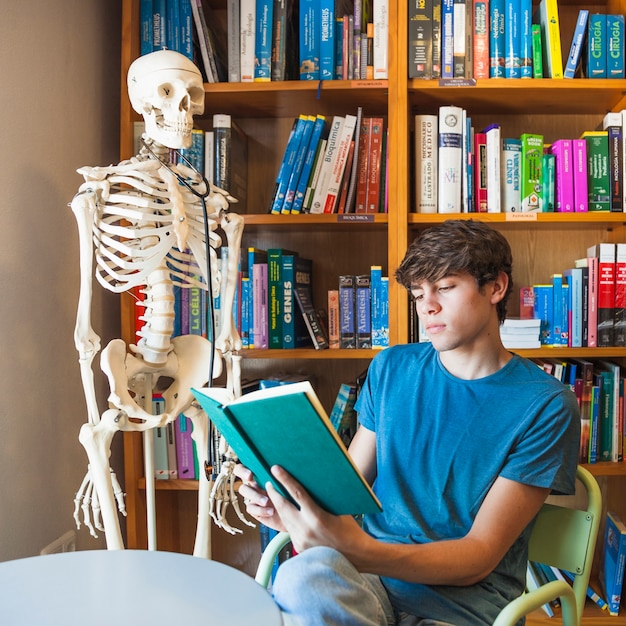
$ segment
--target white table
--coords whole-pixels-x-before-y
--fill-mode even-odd
[[[282,620],[279,611],[268,592],[247,575],[233,568],[217,562],[170,552],[134,550],[109,551],[95,550],[32,557],[0,563],[0,625],[8,626],[281,626]]]

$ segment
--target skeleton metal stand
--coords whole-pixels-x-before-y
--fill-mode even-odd
[[[234,397],[240,396],[240,340],[231,315],[244,219],[228,210],[229,202],[236,201],[225,192],[207,183],[205,178],[189,166],[170,162],[170,150],[190,147],[194,115],[203,113],[205,95],[200,70],[183,55],[165,50],[142,56],[130,66],[128,77],[129,96],[134,109],[144,117],[146,129],[138,156],[109,167],[84,167],[79,170],[85,181],[70,204],[78,223],[81,277],[75,336],[89,420],[82,426],[79,438],[89,457],[88,472],[76,495],[74,517],[79,528],[82,520],[95,537],[97,529],[105,532],[108,549],[123,549],[117,509],[125,515],[124,494],[109,464],[111,441],[118,431],[143,432],[145,446],[149,549],[156,549],[154,498],[154,467],[151,429],[164,426],[183,414],[191,419],[201,467],[206,466],[210,422],[196,404],[189,388],[208,385],[226,369],[226,383]],[[118,294],[138,287],[143,295],[144,325],[138,345],[127,346],[122,339],[114,339],[102,350],[101,369],[110,382],[109,408],[101,413],[96,400],[92,361],[101,349],[99,337],[91,326],[92,281],[94,274],[100,285]],[[189,288],[193,286],[207,290],[214,297],[221,292],[222,302],[219,332],[213,344],[199,335],[174,336],[174,287]],[[229,532],[237,532],[225,519],[224,510],[231,502],[242,522],[252,525],[241,514],[233,488],[232,464],[228,462],[211,490],[210,481],[200,478],[195,555],[210,558],[210,516]],[[225,233],[230,255],[226,275],[219,273],[216,251],[223,243],[217,227]],[[164,397],[164,413],[152,416],[152,395],[157,390]]]

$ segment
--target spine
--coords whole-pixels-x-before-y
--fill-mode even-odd
[[[366,195],[366,213],[378,213],[381,197],[381,186],[383,162],[383,143],[384,137],[383,118],[372,118],[372,124],[370,129]]]
[[[254,82],[269,82],[271,79],[271,63],[272,41],[273,15],[273,0],[256,0],[256,20],[255,25],[256,29],[255,40],[255,57]]]
[[[430,79],[432,75],[432,20],[433,0],[410,0],[408,7],[408,66],[409,78],[419,78]]]
[[[473,16],[474,20],[473,35],[473,64],[474,78],[479,79],[484,79],[489,78],[489,69],[490,65],[489,56],[489,0],[473,0]]]
[[[461,78],[465,77],[467,56],[466,39],[466,10],[467,12],[466,0],[453,0],[453,76]]]
[[[331,126],[325,152],[322,162],[319,177],[316,183],[316,186],[311,207],[311,213],[323,213],[326,193],[333,166],[337,158],[338,151],[344,120],[344,116],[334,116]]]
[[[415,190],[416,212],[421,213],[437,213],[437,195],[438,177],[437,173],[438,155],[438,120],[436,115],[419,114],[415,116]]]
[[[569,52],[564,69],[564,78],[574,79],[581,60],[583,46],[586,33],[589,11],[582,8],[579,12]]]
[[[241,82],[253,82],[255,70],[255,50],[256,28],[256,0],[240,0],[240,68]]]
[[[339,293],[338,289],[332,289],[328,291],[328,329],[329,349],[340,349],[339,321]]]
[[[493,213],[497,213],[501,212],[501,162],[502,150],[501,129],[498,124],[492,124],[485,129],[486,141],[487,171],[487,200],[488,212]]]
[[[572,142],[568,139],[559,139],[552,144],[550,148],[551,153],[555,155],[555,208],[557,212],[574,212],[574,201],[572,149]]]
[[[374,29],[373,46],[373,76],[374,80],[388,80],[388,49],[389,27],[389,5],[388,0],[373,0],[373,25]]]
[[[537,134],[525,133],[520,136],[522,144],[521,179],[521,208],[522,212],[540,212],[543,210],[542,187],[542,174],[543,136]]]
[[[587,171],[587,166],[586,143],[584,139],[575,139],[572,141],[573,147],[573,166],[574,188],[574,208],[575,212],[588,212],[588,194]]]
[[[501,178],[503,186],[503,204],[505,212],[520,212],[521,206],[520,172],[521,164],[521,140],[514,138],[506,138],[503,140],[502,157],[502,169]]]
[[[319,14],[316,0],[301,0],[299,10],[299,56],[300,80],[320,80],[320,69],[319,60],[320,56],[319,43]]]
[[[486,135],[482,132],[475,132],[474,137],[474,180],[475,212],[487,212],[487,169],[486,146]]]
[[[291,254],[283,254],[281,271],[283,299],[282,310],[282,347],[285,349],[292,349],[296,347],[295,304],[294,298],[295,276],[295,255]]]
[[[606,14],[593,13],[589,15],[586,49],[586,57],[585,74],[587,78],[607,78],[606,42],[607,38],[606,27]]]
[[[291,213],[296,214],[302,211],[306,190],[312,175],[316,156],[318,152],[319,146],[326,128],[326,118],[322,115],[317,115],[312,131],[304,161],[295,194],[291,209]]]
[[[462,212],[461,195],[462,147],[462,126],[463,112],[460,107],[452,106],[441,106],[439,110],[438,149],[438,205],[439,213],[458,213]]]
[[[504,46],[505,52],[504,56],[505,60],[505,67],[504,69],[506,78],[521,78],[520,49],[521,51],[521,0],[505,0],[505,39]]]
[[[348,156],[353,138],[357,120],[356,115],[346,115],[341,130],[338,140],[337,148],[334,155],[331,169],[326,187],[326,193],[323,202],[323,213],[336,213],[337,207]]]
[[[623,79],[625,75],[624,44],[624,15],[620,14],[619,15],[609,14],[606,17],[607,26],[606,30],[607,34],[607,78],[612,78]]]
[[[280,212],[284,214],[290,214],[292,210],[298,183],[307,154],[316,119],[314,116],[306,116],[302,136],[297,149],[284,196],[282,207]]]
[[[626,244],[622,243],[616,243],[615,289],[614,334],[614,345],[622,347],[626,345]]]
[[[454,47],[453,24],[453,0],[442,0],[441,5],[441,53],[442,57],[441,70],[441,78],[453,78],[454,74]]]
[[[532,34],[532,0],[520,0],[520,74],[521,78],[533,78],[533,57]]]
[[[356,334],[356,348],[372,348],[371,305],[371,279],[369,274],[365,275],[359,275],[355,276],[355,312]]]
[[[228,82],[241,82],[240,58],[241,52],[241,25],[240,4],[240,0],[227,0],[226,6],[227,16],[227,53],[228,75]],[[188,4],[188,2],[183,2],[183,4]]]
[[[505,0],[489,0],[490,21],[489,40],[490,78],[503,78],[505,75],[504,71],[505,63]]]
[[[339,275],[339,295],[340,317],[340,347],[343,349],[356,349],[355,310],[355,275]]]
[[[335,5],[334,0],[320,0],[320,56],[319,63],[321,80],[331,80],[334,78],[335,64],[335,35],[334,31],[335,13],[334,15]]]

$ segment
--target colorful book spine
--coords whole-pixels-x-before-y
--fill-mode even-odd
[[[574,195],[574,212],[588,212],[588,187],[587,164],[586,141],[583,139],[575,139],[572,141],[573,163]]]
[[[533,72],[532,77],[536,79],[540,79],[544,77],[543,70],[543,47],[541,35],[541,27],[537,24],[532,24],[531,27],[532,62]]]
[[[355,275],[355,313],[356,335],[356,348],[372,348],[371,302],[371,278],[368,273],[367,275]]]
[[[557,0],[540,0],[539,4],[533,17],[534,22],[540,24],[541,28],[544,66],[544,73],[547,77],[555,79],[563,79],[563,68],[561,42],[560,27]]]
[[[154,454],[154,475],[156,480],[168,480],[170,477],[167,446],[167,431],[166,426],[153,428]],[[154,394],[152,400],[152,415],[163,415],[165,408],[165,402],[163,397],[159,394]]]
[[[522,212],[541,212],[543,209],[542,192],[543,146],[543,135],[528,133],[523,133],[520,137],[522,147],[521,170],[521,208]]]
[[[594,257],[598,258],[597,293],[597,347],[608,347],[613,346],[614,338],[615,274],[615,243],[601,243],[589,248],[587,253],[589,257]]]
[[[553,296],[554,290],[552,284],[533,285],[534,299],[534,317],[540,320],[540,337],[541,345],[553,345],[554,298]]]
[[[505,51],[504,55],[505,61],[505,78],[521,78],[521,66],[520,62],[521,40],[521,0],[505,0]]]
[[[588,192],[589,201],[588,208],[589,211],[610,211],[611,205],[609,154],[608,135],[607,131],[586,131],[580,136],[586,140],[587,160]]]
[[[281,273],[283,252],[282,248],[269,248],[267,251],[267,271],[268,293],[267,297],[268,305],[268,347],[271,349],[281,349],[283,345],[282,312],[283,302],[283,286]]]
[[[555,155],[546,151],[542,156],[542,212],[555,212],[555,198],[556,176],[556,162]]]
[[[567,280],[569,287],[569,324],[568,347],[583,347],[583,272],[582,268],[569,268],[563,272],[563,277]]]
[[[612,212],[622,212],[624,192],[623,187],[624,183],[623,164],[624,155],[623,126],[623,116],[622,112],[608,112],[603,119],[603,130],[607,131],[608,143],[609,173],[609,178],[611,194],[610,204]]]
[[[356,349],[355,306],[355,275],[341,275],[339,278],[339,294],[340,316],[340,347],[343,349]]]
[[[484,132],[475,131],[474,136],[474,212],[487,212],[487,168],[486,145],[486,136]]]
[[[563,281],[563,274],[552,274],[553,298],[553,313],[552,338],[552,345],[557,346],[568,346],[568,335],[569,331],[568,324],[568,288],[567,283]]]
[[[254,82],[255,60],[256,18],[256,0],[240,0],[240,74],[241,82]]]
[[[272,32],[273,24],[273,0],[256,0],[255,46],[254,82],[271,82],[271,77]]]
[[[320,80],[320,38],[319,34],[320,26],[320,17],[318,7],[318,3],[314,0],[301,0],[299,8],[299,58],[300,80]]]
[[[441,78],[453,78],[454,74],[454,47],[453,20],[454,4],[453,0],[442,0],[441,5],[441,53],[442,57],[441,70]]]
[[[615,303],[614,318],[614,345],[622,347],[626,346],[626,244],[622,243],[616,243],[615,283],[615,295],[614,299]]]
[[[607,14],[606,19],[607,45],[607,78],[612,78],[623,79],[625,76],[625,61],[624,57],[625,53],[624,49],[625,19],[623,14]]]
[[[328,178],[326,184],[325,196],[323,200],[323,213],[332,213],[336,212],[347,162],[350,149],[352,143],[357,121],[357,116],[348,114],[344,118],[337,144],[333,157]]]
[[[316,120],[315,116],[305,116],[302,133],[295,155],[284,194],[284,200],[280,212],[283,214],[290,214],[292,210],[297,188],[304,164],[307,155],[310,142]]]
[[[532,33],[532,0],[520,0],[520,74],[521,78],[533,78],[533,56]]]
[[[502,206],[501,166],[502,148],[501,128],[499,124],[494,123],[485,128],[484,131],[486,138],[487,198],[487,210],[491,213],[500,213]]]
[[[408,78],[419,78],[430,79],[432,75],[432,22],[433,0],[410,0],[408,7]]]
[[[621,600],[626,562],[626,526],[616,513],[608,511],[606,515],[606,523],[604,537],[603,554],[600,573],[600,579],[607,601],[610,616],[618,616],[621,606]]]
[[[415,191],[416,213],[437,213],[437,197],[438,179],[437,175],[438,157],[438,120],[436,115],[420,114],[415,116]]]
[[[373,0],[372,5],[372,21],[374,30],[372,46],[373,62],[373,80],[388,80],[388,51],[389,29],[389,0]]]
[[[340,349],[339,318],[339,293],[338,289],[328,290],[328,329],[329,349]]]
[[[254,340],[253,345],[255,349],[267,349],[269,346],[269,314],[268,291],[268,267],[267,258],[263,261],[255,262],[252,269],[253,311]]]
[[[140,0],[140,15],[139,19],[140,23],[140,55],[142,56],[154,51],[153,44],[153,13],[152,0]]]
[[[521,208],[521,189],[520,185],[521,177],[521,140],[516,138],[504,138],[502,144],[502,168],[501,179],[503,191],[502,198],[503,207],[505,212],[520,212]]]
[[[195,469],[192,434],[192,421],[181,413],[175,421],[175,436],[177,456],[178,479],[196,479]]]
[[[438,129],[438,213],[460,213],[462,209],[461,199],[462,181],[463,130],[462,122],[463,118],[463,111],[460,107],[452,106],[441,106],[439,110]]]
[[[296,347],[296,306],[294,293],[295,283],[295,254],[282,254],[281,260],[282,300],[282,349],[292,349]]]
[[[505,31],[506,9],[504,0],[489,0],[489,78],[505,78]]]
[[[587,30],[587,25],[589,13],[588,9],[581,9],[579,12],[569,52],[564,69],[564,78],[574,78],[578,67],[581,61],[583,47]]]
[[[331,80],[334,78],[335,64],[335,30],[334,28],[335,16],[334,12],[335,6],[334,0],[320,0],[320,56],[319,63],[321,80]]]
[[[453,77],[458,78],[465,77],[467,57],[466,34],[466,24],[467,4],[466,0],[453,0]]]
[[[555,172],[556,176],[555,181],[555,210],[558,212],[574,212],[574,190],[573,181],[572,142],[568,139],[559,139],[552,143],[549,149],[551,153],[555,155]]]
[[[370,124],[368,142],[369,147],[365,204],[365,213],[378,213],[381,198],[384,161],[383,157],[384,153],[383,145],[384,141],[384,119],[379,117],[373,117]]]
[[[473,68],[474,78],[479,79],[484,79],[489,78],[489,69],[490,65],[489,56],[489,0],[473,0],[473,18],[474,22],[473,31]]]
[[[306,115],[300,115],[294,122],[288,138],[283,156],[276,179],[269,212],[275,214],[281,213],[290,178],[291,173],[298,154],[307,119]]]
[[[302,210],[307,187],[312,174],[316,155],[318,151],[319,145],[326,129],[326,117],[322,115],[317,115],[314,122],[301,170],[291,208],[291,214],[299,214]]]
[[[591,13],[588,18],[588,27],[586,43],[585,74],[587,78],[607,78],[607,48],[606,15],[599,13]]]
[[[242,345],[242,349],[246,349],[251,348],[250,337],[250,318],[251,312],[250,308],[251,294],[251,281],[249,276],[243,276],[241,280],[241,300],[242,304],[241,311],[240,333]]]

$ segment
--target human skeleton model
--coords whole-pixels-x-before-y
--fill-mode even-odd
[[[191,419],[201,467],[206,466],[209,431],[208,416],[195,404],[190,387],[203,387],[226,368],[226,386],[236,398],[240,392],[240,340],[233,323],[232,308],[243,225],[241,216],[227,212],[231,196],[211,185],[191,167],[169,162],[169,150],[190,147],[193,115],[203,113],[205,96],[200,71],[185,56],[165,50],[142,56],[131,65],[127,80],[132,107],[144,117],[146,128],[140,153],[129,160],[107,167],[84,167],[78,170],[85,180],[71,204],[79,230],[81,277],[75,336],[89,421],[82,426],[79,438],[89,457],[89,470],[76,496],[74,517],[80,528],[80,509],[87,527],[95,537],[95,529],[104,530],[108,549],[123,549],[117,509],[125,515],[124,495],[109,463],[111,440],[117,431],[143,431],[149,517],[148,522],[149,547],[156,548],[153,493],[154,475],[151,428],[166,426],[182,413]],[[109,408],[100,414],[96,399],[92,361],[100,349],[100,339],[91,326],[91,306],[95,257],[95,277],[105,289],[118,293],[142,286],[145,324],[139,342],[128,350],[123,339],[114,339],[102,350],[101,367],[110,385]],[[198,334],[172,337],[174,322],[174,287],[199,286],[217,296],[222,280],[222,317],[214,346]],[[212,488],[209,480],[199,480],[198,522],[194,555],[210,558],[210,518],[230,532],[235,532],[224,516],[230,502],[243,522],[250,524],[241,513],[233,486],[233,459],[229,457]],[[221,247],[218,225],[225,232],[230,253],[226,277],[219,274],[215,249]],[[164,399],[164,413],[152,416],[152,392],[159,391]]]

